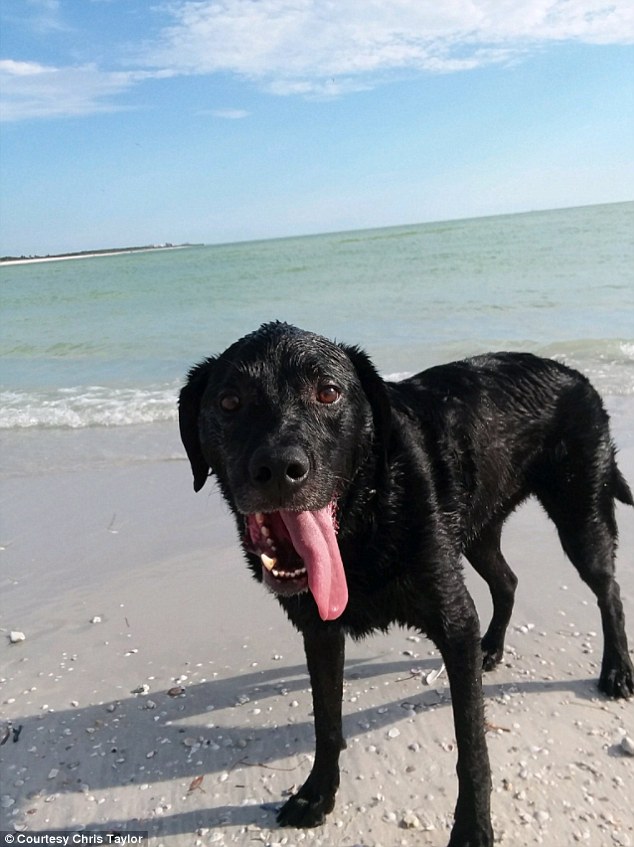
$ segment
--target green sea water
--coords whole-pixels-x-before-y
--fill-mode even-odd
[[[116,426],[175,419],[175,397],[187,368],[198,359],[216,352],[265,321],[279,319],[367,349],[384,375],[396,376],[459,357],[494,349],[529,350],[562,359],[586,372],[605,395],[634,395],[634,202],[608,205],[304,237],[0,267],[0,294],[2,302],[0,428]]]

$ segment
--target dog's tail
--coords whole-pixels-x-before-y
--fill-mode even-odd
[[[615,461],[613,464],[613,490],[615,498],[624,504],[634,506],[634,498],[631,490],[627,482],[618,468]]]

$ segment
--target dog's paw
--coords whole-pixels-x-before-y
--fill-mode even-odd
[[[481,645],[482,655],[482,668],[485,672],[493,670],[502,660],[504,652],[504,647],[501,645],[487,642],[486,638],[484,638]]]
[[[449,843],[448,847],[493,847],[494,842],[493,839],[485,838],[485,840],[475,837],[467,837],[467,839],[458,838],[458,840],[452,839]]]
[[[335,804],[335,795],[325,795],[316,793],[304,787],[284,804],[277,814],[278,825],[300,828],[310,828],[318,826],[324,823],[327,814],[331,812]]]
[[[619,663],[616,667],[603,668],[601,674],[598,685],[600,690],[609,697],[615,699],[628,698],[634,695],[634,670],[628,658],[627,662]]]
[[[475,831],[465,832],[454,827],[448,847],[493,847],[494,841],[494,835],[489,825],[476,832]]]

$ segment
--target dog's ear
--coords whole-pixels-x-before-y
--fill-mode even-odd
[[[387,466],[387,453],[390,440],[392,416],[391,404],[386,385],[367,354],[357,346],[341,345],[353,364],[369,402],[372,410],[375,437],[384,466]]]
[[[208,381],[209,375],[214,359],[207,359],[191,369],[189,373],[187,382],[180,392],[179,401],[179,424],[181,439],[185,448],[191,467],[194,479],[194,489],[197,493],[204,485],[211,469],[203,455],[200,441],[198,421],[202,397]]]

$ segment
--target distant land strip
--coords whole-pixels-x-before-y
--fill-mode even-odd
[[[59,254],[10,256],[0,257],[0,264],[17,264],[63,260],[127,254],[138,252],[145,252],[157,250],[171,250],[205,246],[201,244],[185,243],[179,244],[166,243],[162,244],[126,247],[72,252]]]

